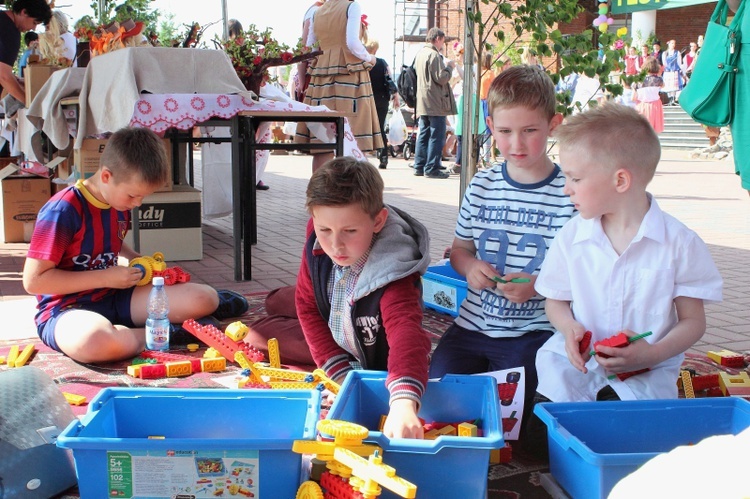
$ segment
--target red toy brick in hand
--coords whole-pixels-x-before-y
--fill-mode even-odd
[[[579,344],[579,354],[583,355],[588,353],[591,344],[592,332],[590,331],[586,331],[583,336]]]

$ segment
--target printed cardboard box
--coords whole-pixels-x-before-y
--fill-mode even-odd
[[[170,192],[155,193],[145,198],[139,209],[139,225],[140,253],[144,255],[151,255],[156,252],[162,252],[168,262],[184,260],[201,260],[203,255],[202,244],[201,191],[185,185],[178,185]],[[124,241],[134,249],[133,231],[129,230]]]
[[[0,181],[2,189],[1,200],[3,224],[0,240],[9,243],[30,242],[38,212],[50,197],[50,179],[46,177],[17,174],[18,168],[14,163],[0,170]]]

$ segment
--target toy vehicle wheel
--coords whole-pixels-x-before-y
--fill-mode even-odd
[[[403,158],[408,161],[411,158],[412,154],[411,148],[409,144],[405,144],[403,148]]]
[[[296,499],[324,499],[324,495],[320,486],[316,482],[312,481],[305,481],[299,488],[296,495]]]
[[[152,276],[152,266],[149,258],[143,257],[138,257],[130,261],[129,266],[134,268],[138,268],[142,272],[142,276],[136,286],[142,286],[147,284],[151,282]]]

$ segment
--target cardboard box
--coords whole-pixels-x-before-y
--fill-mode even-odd
[[[168,262],[184,260],[199,260],[203,258],[202,243],[202,228],[201,191],[185,185],[177,185],[172,192],[156,193],[146,198],[139,209],[140,247],[139,252],[144,255],[150,255],[156,252],[163,252]],[[126,235],[125,242],[134,249],[132,229]]]
[[[24,68],[24,83],[26,95],[26,108],[29,108],[34,98],[50,77],[54,72],[62,68],[54,65],[34,64],[30,64]]]
[[[84,498],[147,497],[155,499],[227,497],[290,498],[295,496],[305,470],[301,455],[292,451],[294,440],[315,440],[321,395],[317,390],[259,390],[171,389],[138,387],[134,388],[105,388],[89,404],[89,409],[82,421],[72,421],[58,437],[57,446],[72,450],[78,477],[79,495]],[[183,486],[190,486],[189,492],[175,494]]]
[[[0,239],[7,243],[29,242],[33,233],[33,229],[39,210],[50,199],[50,179],[45,177],[17,174],[18,166],[11,164],[0,170],[0,175],[2,190],[2,215],[3,221]]]
[[[101,156],[106,146],[108,139],[84,139],[82,147],[74,150],[74,162],[77,179],[90,177],[98,170]],[[166,149],[167,157],[170,173],[167,183],[155,192],[167,192],[172,190],[173,181],[172,176],[172,150],[170,140],[164,138],[164,145]]]

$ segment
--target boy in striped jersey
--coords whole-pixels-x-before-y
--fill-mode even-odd
[[[25,262],[23,281],[26,291],[37,295],[38,303],[35,320],[39,336],[45,344],[79,362],[92,363],[113,361],[135,356],[145,348],[146,303],[151,286],[135,286],[142,277],[141,269],[118,264],[118,257],[133,258],[139,255],[123,242],[131,219],[131,211],[166,181],[169,172],[166,154],[162,141],[154,132],[143,128],[123,128],[111,136],[101,157],[99,170],[92,176],[54,195],[39,212]],[[187,282],[167,287],[170,322],[179,324],[189,318],[236,316],[248,305],[244,297],[225,291],[219,292],[207,285]],[[226,306],[228,301],[239,302],[237,307]]]
[[[547,141],[550,134],[563,120],[555,111],[556,105],[554,85],[548,75],[537,66],[520,65],[505,69],[493,82],[489,90],[487,124],[505,161],[476,174],[466,191],[460,210],[450,257],[453,268],[468,279],[467,296],[454,323],[442,337],[431,359],[430,377],[439,377],[447,373],[478,373],[524,367],[526,408],[536,391],[537,378],[535,364],[536,351],[552,335],[553,329],[545,315],[543,298],[534,291],[534,283],[549,245],[557,232],[575,213],[575,209],[563,192],[564,178],[559,167],[547,157]]]

